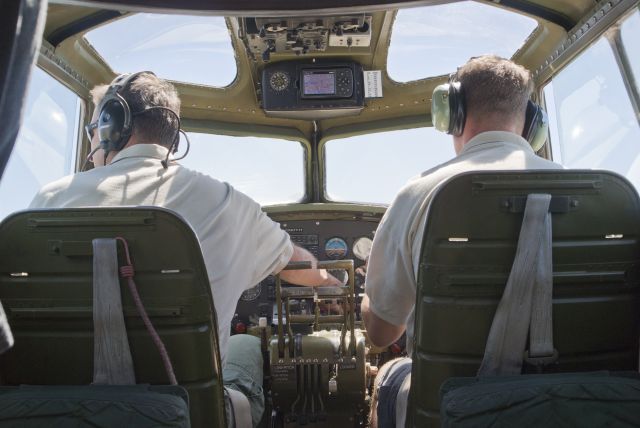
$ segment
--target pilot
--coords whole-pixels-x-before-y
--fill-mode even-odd
[[[456,85],[466,117],[458,121],[457,130],[451,130],[456,157],[423,173],[408,183],[400,190],[381,221],[375,235],[368,265],[362,309],[362,315],[370,341],[378,347],[386,347],[397,341],[406,330],[408,358],[392,360],[381,368],[376,380],[371,417],[373,424],[382,427],[405,426],[407,396],[410,383],[412,345],[418,266],[426,218],[426,210],[438,184],[458,173],[474,170],[558,169],[562,166],[537,156],[528,141],[522,137],[527,106],[534,85],[529,72],[521,66],[493,55],[473,58],[460,68],[449,84]]]
[[[180,100],[173,85],[149,72],[118,76],[109,86],[97,86],[91,92],[96,107],[92,123],[86,127],[91,144],[94,169],[63,178],[43,187],[32,201],[31,208],[63,208],[70,207],[140,205],[165,207],[180,214],[193,228],[200,242],[209,278],[218,319],[220,351],[223,364],[223,378],[225,385],[242,392],[250,401],[253,424],[257,426],[264,410],[264,397],[262,391],[262,357],[258,338],[247,335],[230,336],[230,326],[239,297],[246,290],[257,284],[270,274],[281,273],[282,278],[293,284],[312,286],[323,285],[341,285],[340,281],[322,269],[280,271],[291,261],[309,261],[315,267],[316,258],[303,248],[293,245],[288,234],[264,214],[260,205],[228,184],[182,166],[168,158],[178,143]],[[126,108],[130,109],[130,131],[122,113]]]

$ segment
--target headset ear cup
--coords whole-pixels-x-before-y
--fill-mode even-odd
[[[439,131],[458,136],[462,134],[464,128],[465,118],[464,99],[460,83],[458,82],[452,82],[439,85],[433,90],[431,112],[433,126]]]
[[[131,134],[131,111],[126,101],[117,93],[103,103],[98,120],[98,135],[101,147],[106,151],[120,151],[126,144]]]
[[[450,115],[449,134],[456,136],[462,135],[464,129],[466,118],[466,110],[463,90],[460,82],[455,81],[450,83],[449,88],[449,97]]]
[[[537,152],[543,147],[547,139],[549,123],[547,114],[539,105],[530,100],[529,99],[527,106],[525,119],[525,123],[522,136],[529,142],[533,150]]]
[[[432,95],[431,111],[432,125],[439,131],[448,133],[450,125],[449,87],[449,84],[441,84],[435,88]]]

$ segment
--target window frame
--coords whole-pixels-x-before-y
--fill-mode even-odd
[[[544,89],[553,84],[553,80],[597,43],[604,39],[616,62],[615,67],[618,71],[636,119],[640,129],[640,99],[638,83],[634,78],[627,52],[621,37],[621,28],[625,21],[635,13],[640,13],[640,6],[633,7],[616,17],[614,23],[600,32],[591,34],[587,42],[578,37],[575,42],[579,45],[579,50],[572,53],[569,59],[563,62],[562,66],[538,85],[538,95],[545,110],[549,113],[549,105],[553,103],[555,116],[554,123],[558,123],[555,99],[548,100]],[[545,144],[545,152],[551,160],[563,164],[562,153],[554,153],[554,147],[559,148],[563,143],[560,137],[557,127],[549,126],[548,144]],[[551,92],[554,97],[555,93],[552,87]],[[555,59],[561,60],[563,55]]]

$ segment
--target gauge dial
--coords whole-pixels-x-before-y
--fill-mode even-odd
[[[279,92],[284,90],[288,88],[290,81],[288,74],[282,71],[275,71],[271,76],[269,80],[269,84],[274,91]]]
[[[327,257],[335,260],[344,258],[348,252],[348,247],[346,242],[342,238],[334,237],[326,241],[324,250]]]
[[[354,242],[353,249],[353,254],[359,259],[364,261],[368,258],[372,248],[372,240],[369,238],[364,236],[359,238]]]
[[[262,287],[261,283],[259,283],[259,284],[252,288],[245,290],[240,297],[240,300],[245,301],[251,301],[255,300],[260,296]]]

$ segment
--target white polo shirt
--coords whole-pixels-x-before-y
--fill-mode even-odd
[[[265,215],[259,204],[230,185],[174,163],[166,169],[159,163],[167,155],[167,148],[154,144],[138,144],[120,151],[109,165],[62,178],[43,187],[31,202],[31,208],[54,208],[104,206],[135,206],[140,205],[165,207],[181,215],[193,228],[200,242],[209,278],[217,314],[221,357],[224,362],[231,321],[239,298],[243,291],[254,286],[271,273],[278,273],[290,260],[293,250],[289,235]]]
[[[440,183],[456,174],[476,170],[562,169],[562,166],[537,156],[525,139],[513,133],[493,131],[479,134],[469,141],[458,156],[449,161],[423,173],[402,188],[386,212],[376,232],[369,260],[366,278],[365,291],[370,300],[370,310],[380,318],[396,326],[406,325],[407,341],[407,351],[411,356],[414,330],[414,314],[420,253],[426,220],[426,212],[435,190]]]

